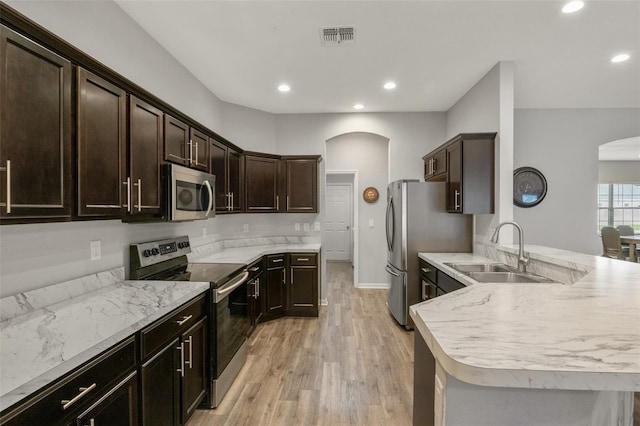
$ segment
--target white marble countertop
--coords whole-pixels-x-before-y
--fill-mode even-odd
[[[209,289],[209,283],[153,281],[121,281],[56,303],[49,306],[39,308],[2,321],[0,332],[0,410],[4,410],[82,364],[156,320]],[[29,300],[29,296],[8,297],[6,302],[11,305],[16,302],[12,299]]]
[[[264,245],[227,248],[212,254],[204,254],[192,253],[188,255],[190,263],[240,263],[248,265],[263,256],[271,254],[286,253],[318,253],[321,248],[321,243],[285,243],[281,244],[272,244]]]
[[[413,306],[409,309],[418,331],[422,335],[436,358],[447,372],[460,380],[477,385],[550,389],[640,391],[640,264],[540,247],[527,247],[533,262],[538,261],[536,273],[545,275],[544,264],[575,268],[577,280],[567,279],[565,284],[511,284],[477,283],[442,263],[447,262],[486,262],[494,259],[467,253],[420,253],[420,257],[460,281],[468,287]],[[513,247],[497,249],[513,253]]]

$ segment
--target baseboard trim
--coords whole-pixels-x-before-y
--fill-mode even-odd
[[[356,288],[365,289],[388,289],[389,287],[389,283],[357,283]]]

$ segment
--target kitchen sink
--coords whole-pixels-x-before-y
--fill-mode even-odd
[[[515,269],[505,264],[499,263],[488,263],[484,264],[474,263],[443,263],[446,265],[460,272],[466,273],[477,272],[514,272]]]
[[[468,276],[475,281],[487,283],[549,283],[554,281],[544,277],[535,274],[524,272],[520,272],[515,268],[502,263],[475,263],[453,262],[449,263],[445,262],[444,264]]]
[[[479,282],[500,283],[543,283],[554,282],[547,278],[533,274],[516,272],[468,272],[467,275],[471,278]]]

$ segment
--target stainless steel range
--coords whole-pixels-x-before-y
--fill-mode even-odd
[[[247,282],[249,275],[246,265],[234,263],[188,263],[187,254],[191,252],[188,236],[130,245],[130,260],[129,279],[138,280],[209,282],[211,287],[209,320],[210,388],[204,404],[211,408],[217,407],[226,393],[246,360],[247,352],[247,336],[251,325],[247,300],[248,293]]]

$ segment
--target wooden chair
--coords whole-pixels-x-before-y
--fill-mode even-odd
[[[627,236],[631,235],[631,236],[635,235],[635,229],[628,225],[619,225],[615,228],[619,230],[620,236]],[[636,244],[636,255],[639,260],[640,258],[640,244]],[[622,243],[622,249],[629,249],[629,245],[624,243]]]
[[[624,260],[628,257],[629,253],[629,247],[624,248],[622,247],[620,238],[620,234],[619,230],[613,227],[607,227],[609,226],[601,228],[601,235],[603,246],[603,257],[607,257],[619,259]]]

